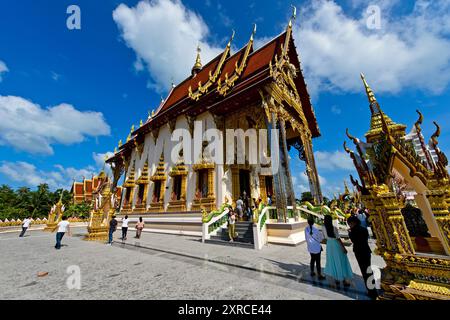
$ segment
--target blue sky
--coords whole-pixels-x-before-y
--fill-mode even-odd
[[[432,121],[436,120],[444,127],[439,144],[443,151],[450,152],[449,112],[450,90],[450,3],[444,0],[388,1],[384,0],[302,1],[188,1],[160,0],[156,1],[62,0],[19,0],[0,3],[0,182],[16,187],[26,185],[32,187],[45,181],[53,188],[70,186],[72,180],[99,171],[104,153],[112,151],[120,139],[125,139],[132,124],[136,125],[158,106],[161,96],[165,97],[172,81],[178,82],[188,75],[195,58],[195,47],[201,43],[203,63],[225,47],[233,28],[236,32],[233,48],[240,48],[248,41],[253,23],[257,22],[256,46],[284,31],[291,13],[290,4],[294,3],[298,9],[298,16],[294,26],[294,38],[311,95],[322,136],[313,142],[325,194],[329,196],[343,188],[343,181],[353,172],[351,163],[342,149],[346,128],[350,127],[352,134],[362,137],[368,128],[370,119],[368,104],[358,72],[364,72],[384,111],[395,121],[411,126],[417,118],[415,110],[420,109],[425,116],[424,131],[427,139],[433,131]],[[292,164],[297,194],[307,189],[303,166],[292,152]],[[69,30],[66,26],[67,6],[77,4],[81,10],[81,30]],[[379,29],[369,29],[366,22],[373,16],[368,11],[369,4],[380,9],[381,25]]]

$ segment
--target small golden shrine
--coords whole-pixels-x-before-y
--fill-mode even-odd
[[[57,224],[61,221],[65,208],[64,204],[62,202],[62,192],[59,200],[56,204],[52,206],[49,213],[46,226],[43,231],[52,231],[56,228]]]
[[[98,240],[103,241],[107,240],[109,227],[109,223],[116,210],[118,204],[115,193],[112,189],[112,185],[105,173],[102,171],[99,176],[99,180],[100,180],[98,188],[93,192],[94,201],[94,205],[91,211],[87,229],[89,233],[85,236],[85,240]]]
[[[365,78],[361,75],[369,101],[371,114],[370,130],[365,134],[366,142],[347,134],[357,148],[355,153],[344,144],[345,149],[352,159],[360,178],[360,182],[352,178],[353,183],[361,194],[361,200],[370,212],[370,219],[377,242],[376,253],[384,258],[386,266],[382,271],[381,285],[384,292],[382,299],[407,299],[411,300],[434,299],[450,300],[450,194],[449,175],[447,169],[448,162],[444,153],[438,148],[439,126],[435,121],[436,130],[427,145],[422,134],[421,125],[423,121],[423,115],[418,111],[419,116],[410,133],[406,134],[406,126],[396,123],[383,112]]]

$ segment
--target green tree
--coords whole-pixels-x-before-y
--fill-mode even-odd
[[[312,192],[303,192],[301,196],[301,202],[306,202],[304,201],[313,202],[314,200],[311,193]]]

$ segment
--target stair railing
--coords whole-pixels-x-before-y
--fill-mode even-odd
[[[264,207],[263,207],[257,218],[257,219],[253,225],[253,229],[254,245],[255,249],[260,250],[263,246],[267,244],[268,240],[267,228],[266,224],[270,217],[269,214],[271,209],[272,210],[276,210],[276,207],[270,206],[266,206]]]
[[[230,209],[228,205],[224,205],[217,211],[211,212],[208,216],[203,219],[202,230],[202,242],[205,242],[205,240],[209,240],[212,234],[216,233],[218,229],[225,226],[228,221],[228,214]]]
[[[312,215],[314,218],[316,224],[323,224],[324,216],[324,214],[317,212],[312,211],[306,208],[306,206],[297,206],[297,209],[304,213],[305,213],[308,215]],[[347,231],[348,229],[345,220],[341,219],[338,216],[337,224],[336,226],[338,229]]]

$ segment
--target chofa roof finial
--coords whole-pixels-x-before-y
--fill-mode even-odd
[[[198,43],[197,48],[197,54],[195,63],[192,69],[192,75],[196,74],[197,73],[202,69],[202,65],[201,61],[200,52],[201,52],[200,43]]]

